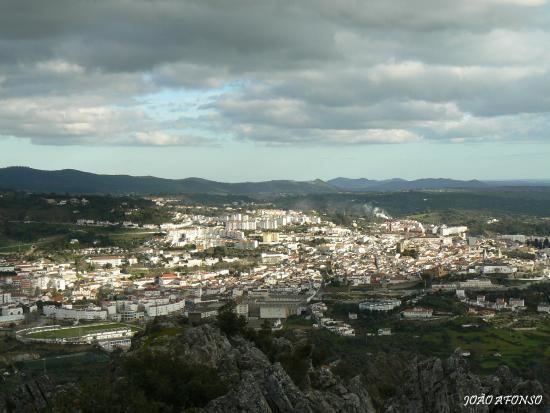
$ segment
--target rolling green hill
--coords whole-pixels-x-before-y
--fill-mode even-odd
[[[336,192],[337,189],[320,180],[302,182],[289,180],[277,180],[262,182],[224,183],[199,178],[173,179],[166,179],[149,176],[109,175],[103,175],[73,170],[46,171],[23,167],[0,168],[0,188],[14,190],[47,193],[100,194],[113,194],[117,195],[126,194],[172,194],[195,193],[236,194],[263,193],[303,193]]]
[[[432,178],[412,180],[397,179],[379,180],[338,178],[326,181],[317,179],[309,181],[277,180],[254,182],[226,183],[193,177],[182,179],[167,179],[148,176],[112,175],[97,174],[69,169],[53,171],[39,170],[25,167],[0,168],[0,189],[44,193],[103,194],[121,195],[126,194],[146,195],[155,194],[192,194],[196,193],[226,195],[277,194],[329,194],[343,192],[389,192],[419,190],[458,189],[485,189],[506,186],[506,181],[498,182],[484,182],[477,180],[466,181],[440,178]],[[548,182],[515,181],[510,183],[511,186],[548,186]]]

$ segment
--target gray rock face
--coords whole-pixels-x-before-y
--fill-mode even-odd
[[[55,388],[48,376],[45,375],[22,384],[18,386],[12,391],[0,398],[0,413],[10,412],[14,413],[31,412],[40,411],[48,407],[48,401],[50,400]]]
[[[31,352],[11,352],[0,355],[0,365],[9,365],[13,363],[24,361],[35,360],[41,357],[39,354]]]
[[[545,402],[538,406],[517,405],[505,407],[492,404],[482,405],[465,405],[465,396],[475,395],[479,396],[483,394],[496,396],[503,395],[543,395],[544,400],[549,400],[540,383],[536,381],[525,381],[513,376],[508,367],[501,367],[496,375],[484,377],[478,376],[469,372],[465,360],[455,355],[443,361],[435,358],[421,361],[414,359],[404,373],[408,379],[395,397],[387,401],[384,409],[385,413],[405,413],[428,412],[457,413],[530,412],[528,413],[547,412]]]
[[[204,408],[204,412],[223,413],[227,412],[272,413],[294,412],[301,413],[325,412],[330,413],[342,412],[361,413],[375,412],[368,393],[358,377],[352,380],[347,386],[328,369],[311,370],[312,387],[305,390],[298,388],[283,368],[280,363],[271,363],[267,356],[252,343],[240,337],[235,337],[230,340],[216,328],[210,325],[203,325],[186,331],[181,337],[175,337],[171,342],[160,347],[155,347],[153,351],[168,351],[176,357],[181,357],[216,368],[220,375],[230,383],[232,389],[225,395],[212,401]],[[279,340],[281,346],[290,347],[292,343]]]
[[[382,358],[377,370],[369,371],[368,377],[355,377],[345,382],[327,367],[313,368],[310,363],[306,379],[298,387],[279,362],[272,363],[268,357],[250,341],[238,336],[228,339],[218,328],[207,324],[185,330],[183,334],[158,338],[143,337],[136,339],[131,351],[118,357],[123,358],[140,351],[167,353],[172,358],[212,367],[229,386],[228,393],[211,401],[203,409],[193,410],[208,413],[287,413],[372,413],[376,411],[366,385],[367,380],[372,395],[381,394],[380,388],[374,387],[381,378],[383,369],[401,372],[406,379],[392,398],[376,397],[377,406],[381,412],[392,413],[442,412],[447,413],[495,413],[508,412],[533,413],[544,412],[549,399],[540,383],[515,377],[508,368],[502,367],[493,376],[481,377],[470,372],[465,360],[456,355],[444,360],[433,358],[421,360],[415,359],[407,364],[392,363],[391,359]],[[0,413],[13,412],[42,411],[48,407],[52,398],[61,391],[74,392],[73,388],[57,388],[48,376],[28,381],[12,391],[3,393],[0,385]],[[514,406],[508,409],[497,406],[464,406],[464,395],[543,395],[545,402],[538,406]],[[276,354],[293,353],[298,347],[287,339],[273,339]],[[394,373],[383,385],[396,387]],[[301,371],[305,372],[308,368],[307,362]],[[114,369],[119,364],[115,358]]]

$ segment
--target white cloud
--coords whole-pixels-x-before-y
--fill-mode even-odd
[[[230,4],[196,0],[151,2],[144,0],[114,1],[54,0],[47,3],[19,0],[17,6],[9,2],[0,3],[0,120],[3,134],[46,144],[204,145],[211,141],[202,136],[220,136],[269,144],[335,144],[404,143],[419,140],[548,140],[542,128],[550,118],[550,11],[543,0],[415,0],[317,0],[264,2],[236,0]],[[538,127],[519,127],[527,119],[536,119]],[[164,94],[164,101],[147,102],[147,97]],[[177,102],[177,93],[189,96]]]
[[[159,146],[193,146],[212,145],[214,142],[210,139],[195,136],[176,134],[171,134],[161,131],[151,131],[147,132],[136,132],[136,143],[144,145]]]
[[[36,66],[40,71],[59,74],[69,74],[73,73],[80,74],[84,72],[84,68],[82,66],[62,60],[47,60],[49,61],[38,62]]]

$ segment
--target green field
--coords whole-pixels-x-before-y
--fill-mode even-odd
[[[286,330],[299,329],[297,330],[311,329],[313,324],[312,320],[308,320],[303,317],[301,317],[294,316],[286,319],[284,323],[283,328]]]
[[[315,351],[329,361],[343,357],[354,366],[354,374],[359,374],[361,367],[369,358],[369,354],[389,353],[409,358],[414,354],[429,357],[447,358],[457,349],[471,354],[466,358],[473,371],[482,374],[493,374],[499,366],[505,365],[509,367],[517,374],[525,378],[533,378],[547,384],[550,371],[550,320],[539,319],[536,330],[514,330],[510,328],[498,328],[477,318],[463,317],[445,321],[404,321],[395,317],[379,315],[366,319],[354,320],[350,322],[356,330],[356,337],[341,337],[322,329],[302,328],[314,345]],[[391,327],[392,336],[378,336],[375,331],[381,327]],[[300,323],[296,321],[292,327],[298,328]],[[367,336],[366,331],[375,334]],[[474,325],[470,327],[462,327],[468,324]]]
[[[461,331],[453,329],[446,332],[450,337],[451,346],[470,352],[473,364],[484,370],[492,370],[503,364],[520,371],[539,366],[550,370],[550,325],[547,324],[533,331],[517,331],[509,329],[502,329],[489,327],[469,328]]]
[[[497,328],[474,319],[470,320],[465,317],[442,324],[436,325],[430,323],[401,321],[392,323],[393,337],[369,337],[367,347],[377,350],[388,345],[404,350],[408,350],[429,356],[447,357],[457,348],[470,353],[469,359],[472,365],[480,370],[491,371],[501,365],[506,365],[518,371],[524,371],[538,365],[550,368],[550,323],[541,323],[536,330],[528,331],[519,331],[508,328]],[[479,326],[467,327],[460,326],[471,323]]]
[[[126,328],[128,327],[134,331],[138,331],[138,327],[130,326],[120,323],[105,323],[103,324],[85,325],[51,331],[42,331],[30,333],[25,336],[29,338],[48,339],[71,338],[75,338],[83,335],[111,330],[121,328]]]

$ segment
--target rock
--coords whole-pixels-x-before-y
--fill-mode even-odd
[[[32,380],[30,380],[18,386],[7,394],[0,395],[0,413],[6,412],[19,413],[40,411],[46,409],[55,389],[54,385],[48,376],[44,375]]]
[[[9,365],[18,362],[34,360],[39,359],[40,355],[38,353],[28,352],[11,352],[0,355],[0,364]]]
[[[182,350],[184,355],[195,363],[207,365],[215,368],[221,360],[232,350],[232,346],[226,337],[216,328],[210,325],[206,324],[198,327],[189,329],[184,333],[179,342],[174,347],[178,349],[179,354]]]
[[[240,384],[224,396],[210,402],[204,411],[215,413],[257,413],[272,412],[272,411],[263,394],[257,382],[251,373],[244,373]]]
[[[491,395],[495,397],[501,395],[513,395],[517,394],[532,395],[544,394],[542,386],[538,381],[525,381],[513,376],[510,370],[506,367],[501,367],[493,376],[481,377],[471,373],[468,369],[465,360],[457,360],[458,355],[453,355],[445,361],[434,358],[430,358],[426,360],[413,360],[404,375],[409,378],[395,396],[386,402],[383,411],[389,413],[441,412],[446,413],[460,413],[527,412],[532,413],[545,411],[545,406],[509,406],[509,410],[493,405],[464,405],[465,396],[478,395]],[[545,394],[543,400],[549,400]]]
[[[416,358],[404,365],[404,361],[396,362],[393,354],[379,355],[366,377],[358,376],[345,380],[334,374],[330,367],[313,368],[309,359],[301,372],[307,372],[307,380],[301,380],[299,388],[279,362],[274,363],[253,343],[240,336],[228,338],[215,326],[207,324],[187,329],[181,334],[164,336],[151,340],[146,336],[139,337],[129,353],[112,356],[112,372],[115,380],[124,380],[124,368],[117,369],[117,365],[123,365],[124,357],[131,357],[136,351],[166,352],[171,360],[178,359],[215,369],[217,373],[228,385],[228,393],[213,400],[197,411],[219,413],[225,412],[266,413],[372,413],[376,411],[367,387],[380,397],[375,398],[380,412],[391,413],[441,412],[446,413],[499,413],[503,411],[490,406],[464,406],[464,396],[485,394],[500,395],[517,394],[530,395],[543,394],[548,401],[540,382],[516,378],[507,367],[500,368],[494,375],[485,377],[471,373],[465,360],[456,354],[445,360],[435,358],[421,359]],[[48,376],[25,382],[7,395],[0,392],[0,413],[36,411],[48,409],[50,400],[63,389],[57,389]],[[274,347],[284,354],[294,354],[300,343],[294,344],[286,339],[274,339]],[[544,411],[544,406],[515,406],[517,412],[536,413]],[[377,380],[382,381],[380,388],[398,387],[393,397],[381,396],[382,392],[375,387]],[[396,372],[400,372],[405,379],[396,384]],[[77,389],[65,388],[65,392],[72,395]]]
[[[337,379],[329,368],[323,366],[318,369],[311,372],[310,375],[311,385],[312,387],[320,390],[324,390],[333,386],[337,384]]]
[[[374,412],[368,392],[359,379],[351,381],[348,387],[327,368],[310,372],[315,389],[310,388],[306,379],[306,391],[297,387],[280,363],[271,363],[267,356],[252,343],[241,337],[232,337],[230,340],[215,327],[208,325],[202,325],[187,331],[175,340],[152,347],[152,351],[168,351],[176,357],[180,357],[215,368],[220,376],[230,382],[231,388],[227,394],[211,401],[202,411],[209,412],[298,412],[302,413],[325,412],[331,413],[340,412],[355,412],[359,413]],[[292,351],[292,343],[285,339],[278,339],[276,346],[287,351]]]

